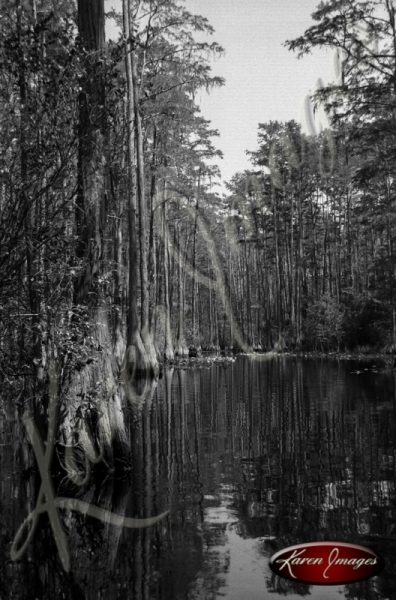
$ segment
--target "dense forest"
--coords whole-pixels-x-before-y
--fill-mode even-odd
[[[299,38],[285,44],[301,56],[319,47],[330,48],[334,54],[335,80],[326,86],[319,79],[317,94],[307,99],[305,121],[309,135],[303,135],[300,124],[272,122],[258,125],[258,148],[250,153],[254,170],[235,175],[229,186],[228,206],[233,212],[233,239],[237,240],[236,253],[235,301],[248,344],[265,348],[331,350],[396,350],[395,277],[396,208],[395,203],[395,142],[396,40],[395,10],[392,2],[379,0],[371,2],[323,1],[311,17],[317,22]]]
[[[258,124],[258,147],[250,151],[252,170],[237,173],[227,185],[227,194],[216,193],[221,153],[216,147],[217,132],[200,112],[196,93],[225,83],[211,72],[212,59],[224,50],[211,40],[212,28],[205,18],[189,13],[180,0],[122,0],[122,12],[105,11],[104,0],[11,0],[1,8],[0,49],[3,68],[0,77],[1,128],[0,155],[0,261],[1,383],[3,392],[19,409],[31,407],[38,422],[44,414],[51,372],[62,401],[64,442],[72,440],[75,422],[83,420],[86,434],[94,430],[110,455],[127,447],[122,411],[123,395],[134,401],[138,376],[158,377],[161,363],[183,357],[200,355],[201,351],[368,350],[396,351],[395,219],[396,29],[394,5],[388,0],[353,2],[343,0],[322,2],[313,15],[315,24],[300,38],[285,43],[301,55],[324,45],[336,53],[337,81],[322,87],[307,105],[308,134],[295,121]],[[119,26],[119,39],[105,39],[106,19]],[[318,126],[315,116],[321,106],[328,116],[328,127]],[[83,444],[95,451],[88,434]]]

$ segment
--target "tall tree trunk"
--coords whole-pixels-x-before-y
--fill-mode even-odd
[[[273,204],[274,233],[275,253],[275,264],[276,272],[275,289],[276,311],[276,323],[278,331],[278,338],[275,345],[276,349],[281,351],[284,349],[283,330],[283,321],[282,298],[281,273],[279,239],[279,232],[278,225],[279,227],[277,193],[274,189],[272,194]]]
[[[162,208],[163,245],[164,251],[164,259],[163,263],[164,267],[164,271],[165,319],[165,334],[164,357],[167,361],[174,359],[174,351],[172,338],[170,306],[169,287],[169,233],[167,223],[167,185],[165,181],[164,186],[164,194]]]
[[[99,275],[103,272],[101,223],[106,225],[104,200],[105,192],[105,173],[106,167],[104,141],[105,127],[105,105],[104,84],[99,57],[104,50],[104,0],[78,0],[78,26],[82,45],[87,52],[86,59],[87,74],[80,97],[79,131],[78,192],[76,212],[76,224],[78,239],[77,255],[80,260],[80,275],[75,284],[74,295],[75,302],[85,305],[91,325],[93,343],[92,354],[88,361],[83,361],[72,375],[66,394],[68,410],[63,429],[67,444],[73,443],[77,431],[80,397],[93,397],[97,413],[95,431],[90,430],[89,419],[83,417],[83,425],[77,434],[81,445],[88,453],[92,451],[91,434],[94,438],[94,443],[99,446],[108,465],[113,464],[118,457],[123,461],[129,454],[119,391],[117,383],[118,369],[114,356],[109,316],[104,287],[99,281]]]
[[[191,299],[192,313],[192,353],[196,356],[201,354],[201,349],[198,332],[197,323],[197,294],[196,271],[196,256],[197,234],[199,204],[200,190],[200,174],[198,175],[197,190],[193,235],[193,244],[192,267],[192,295]]]
[[[137,184],[139,215],[139,238],[140,260],[141,294],[141,330],[148,329],[149,321],[148,259],[147,244],[147,225],[145,183],[143,141],[143,137],[141,117],[139,103],[139,97],[137,69],[135,52],[132,45],[130,57],[132,72],[132,83],[135,131],[137,162]]]
[[[127,345],[130,346],[134,344],[139,333],[139,325],[137,307],[137,282],[138,278],[137,269],[137,209],[136,192],[137,188],[136,177],[135,140],[134,127],[134,104],[131,59],[131,43],[129,25],[129,5],[128,0],[123,0],[123,21],[125,44],[125,64],[127,88],[127,97],[126,101],[127,111],[128,169],[128,223],[129,245],[129,275],[128,298],[127,337]]]
[[[389,285],[390,293],[390,304],[392,328],[391,343],[392,351],[396,352],[396,318],[395,295],[395,268],[394,245],[392,233],[393,229],[392,224],[392,217],[394,213],[392,203],[392,192],[390,188],[390,177],[387,175],[386,187],[387,185],[387,209],[386,226],[387,238],[388,260],[389,267],[388,268]]]
[[[153,132],[153,144],[151,166],[151,179],[150,194],[149,217],[149,241],[148,264],[149,301],[149,330],[155,334],[155,326],[154,322],[155,316],[156,290],[157,286],[156,249],[156,239],[154,233],[154,206],[157,193],[157,150],[158,140],[157,129],[154,123]]]
[[[184,303],[183,276],[181,262],[182,264],[182,255],[180,231],[180,225],[176,224],[176,237],[178,260],[178,333],[175,354],[182,357],[188,356],[188,349],[185,341],[184,332]]]
[[[76,225],[78,238],[77,249],[77,257],[80,261],[80,275],[76,282],[75,291],[75,303],[80,304],[98,305],[98,277],[102,248],[99,226],[101,209],[104,201],[105,178],[104,139],[105,116],[104,109],[104,83],[97,54],[104,51],[104,0],[78,0],[78,25],[80,38],[85,49],[89,54],[86,59],[87,73],[79,99],[79,146],[78,169],[78,185],[76,205]],[[91,118],[95,107],[95,121]]]
[[[131,11],[130,0],[123,0],[123,22],[125,43],[125,62],[127,86],[127,126],[130,188],[128,208],[129,250],[129,286],[128,309],[127,338],[127,348],[123,366],[124,374],[129,384],[135,378],[152,374],[153,369],[157,367],[157,363],[154,348],[147,349],[141,333],[144,325],[148,334],[148,305],[146,237],[144,195],[144,173],[142,177],[143,164],[141,130],[141,123],[137,124],[137,120],[140,116],[136,103],[138,99],[134,61],[134,50],[131,35]],[[137,261],[137,194],[139,198],[140,217],[139,230],[141,270],[141,286],[142,292],[141,323],[139,328],[137,308],[137,284],[138,280]],[[126,390],[133,389],[133,386],[127,385]]]
[[[139,238],[140,260],[141,317],[140,332],[146,355],[146,361],[148,373],[158,376],[158,364],[156,352],[150,331],[149,314],[149,302],[150,294],[148,276],[148,236],[145,185],[144,156],[142,122],[140,110],[140,99],[137,68],[137,59],[133,41],[131,37],[133,30],[133,21],[131,5],[131,0],[128,0],[128,28],[129,50],[127,59],[130,70],[128,88],[131,95],[131,107],[134,113],[135,145],[137,160],[137,191],[139,211]]]

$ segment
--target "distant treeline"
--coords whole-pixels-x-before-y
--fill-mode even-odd
[[[391,350],[395,348],[394,298],[395,290],[395,222],[394,195],[390,159],[388,173],[379,168],[372,172],[367,162],[376,158],[367,147],[364,158],[362,144],[354,145],[352,127],[328,131],[316,136],[304,136],[296,122],[281,123],[273,122],[259,126],[259,148],[252,156],[256,170],[238,174],[231,180],[229,203],[234,215],[228,219],[236,242],[233,249],[233,290],[235,310],[241,317],[245,336],[249,344],[266,348],[320,350]],[[269,166],[265,171],[257,171],[262,165]]]
[[[285,44],[303,56],[318,47],[330,48],[334,56],[334,81],[326,86],[319,82],[317,94],[307,104],[306,118],[309,135],[303,135],[298,124],[273,122],[259,125],[258,149],[251,154],[254,170],[235,175],[229,185],[229,207],[234,210],[232,228],[240,246],[235,251],[232,290],[236,312],[240,315],[245,336],[251,344],[265,347],[313,349],[324,351],[346,349],[396,351],[396,262],[395,258],[396,226],[396,32],[394,3],[387,0],[366,1],[355,3],[345,0],[328,0],[321,3],[311,17],[316,22],[301,37]],[[327,118],[317,119],[324,110]]]

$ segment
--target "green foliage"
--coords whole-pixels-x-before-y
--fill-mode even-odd
[[[310,349],[313,348],[320,351],[339,350],[344,340],[344,330],[345,308],[341,305],[333,298],[325,295],[307,307],[306,316],[304,323],[305,329],[304,342],[306,347]]]
[[[129,198],[127,126],[125,115],[126,78],[124,59],[125,40],[107,43],[103,55],[87,50],[78,38],[78,17],[74,1],[37,2],[10,2],[6,10],[1,9],[0,50],[2,69],[0,76],[1,136],[0,145],[0,289],[1,362],[16,365],[0,371],[2,380],[30,373],[33,382],[40,368],[46,369],[48,355],[54,353],[68,372],[81,369],[98,350],[95,328],[87,305],[76,305],[75,285],[85,268],[84,259],[79,250],[85,217],[77,201],[81,188],[79,165],[82,150],[94,128],[101,126],[106,139],[104,156],[100,157],[105,173],[105,187],[94,210],[97,226],[94,234],[100,239],[94,259],[99,266],[95,275],[95,285],[88,289],[87,302],[98,292],[109,306],[117,306],[108,312],[111,324],[121,320],[121,334],[125,333],[127,253],[125,249],[127,225],[126,203]],[[213,160],[221,156],[211,140],[218,134],[200,114],[193,97],[200,87],[210,88],[222,84],[222,79],[211,75],[210,57],[223,51],[216,42],[197,42],[194,37],[198,32],[209,34],[213,31],[206,19],[189,13],[181,2],[140,2],[141,17],[133,39],[138,66],[139,106],[143,124],[145,173],[150,220],[161,203],[165,180],[172,194],[169,204],[178,196],[189,202],[196,192],[197,178],[201,177],[200,190],[203,195],[210,192],[209,178],[217,176]],[[160,224],[155,219],[151,234],[157,248],[162,243]],[[183,220],[179,204],[175,201],[170,210],[170,221]],[[103,94],[86,97],[98,79],[103,85]],[[81,128],[82,106],[88,107],[87,120],[92,127]],[[160,281],[162,264],[153,267],[153,276]],[[192,239],[188,227],[182,234],[183,239]],[[118,255],[116,249],[116,239],[124,241]]]
[[[396,339],[394,319],[396,284],[395,258],[396,230],[395,110],[396,90],[394,75],[396,67],[395,13],[391,2],[371,1],[328,0],[320,4],[312,16],[314,23],[304,34],[285,44],[301,56],[323,46],[334,50],[335,81],[319,90],[314,98],[315,105],[325,107],[331,126],[318,135],[305,136],[296,122],[281,123],[274,121],[259,124],[257,150],[249,153],[256,170],[236,174],[229,183],[227,230],[241,283],[233,300],[241,316],[242,327],[248,336],[257,335],[263,346],[272,347],[280,339],[286,339],[288,347],[327,350],[368,346],[375,348],[392,347]]]
[[[327,351],[367,345],[377,348],[392,344],[392,308],[395,296],[394,244],[395,240],[394,182],[386,168],[389,158],[384,146],[371,147],[369,160],[383,160],[381,171],[367,175],[362,162],[354,151],[350,128],[338,127],[315,137],[304,136],[295,122],[259,124],[259,149],[250,153],[254,166],[260,170],[236,174],[228,185],[230,193],[228,200],[230,213],[227,223],[230,238],[234,240],[237,260],[245,262],[246,284],[251,286],[252,306],[261,308],[261,345],[273,346],[282,335],[289,347]],[[242,297],[239,310],[247,310]],[[254,319],[248,308],[247,321]],[[240,292],[246,293],[246,285]]]
[[[368,346],[373,349],[381,350],[391,343],[391,331],[390,327],[391,319],[390,306],[367,295],[350,295],[345,300],[346,307],[344,323],[344,335],[345,343],[348,348],[353,349],[359,346]]]

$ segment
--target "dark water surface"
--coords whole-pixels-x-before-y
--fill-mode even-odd
[[[134,459],[131,480],[108,480],[88,489],[73,488],[67,480],[56,482],[56,496],[72,495],[113,512],[133,517],[147,517],[170,509],[170,515],[153,528],[134,530],[115,527],[74,512],[60,511],[71,554],[71,572],[63,572],[46,514],[42,516],[33,539],[24,557],[15,563],[10,560],[10,545],[17,529],[34,506],[40,478],[22,470],[26,441],[19,444],[20,426],[4,414],[0,414],[1,452],[0,523],[0,600],[84,599],[181,600],[225,598],[230,600],[291,599],[309,595],[313,599],[396,599],[396,502],[395,487],[396,411],[395,373],[348,361],[273,358],[259,361],[241,356],[234,364],[213,366],[192,371],[168,371],[144,404],[129,408],[129,426]],[[277,578],[268,567],[269,557],[277,550],[296,543],[318,540],[342,540],[370,546],[383,556],[387,564],[381,575],[368,581],[341,587],[312,587]]]

